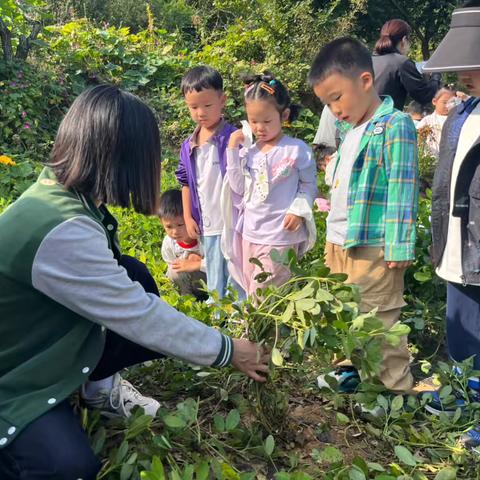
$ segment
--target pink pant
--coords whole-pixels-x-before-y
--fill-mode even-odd
[[[283,284],[291,277],[291,273],[288,267],[274,262],[270,257],[270,253],[272,249],[276,249],[282,254],[292,248],[297,254],[299,249],[299,244],[288,246],[275,246],[255,244],[244,239],[242,240],[243,274],[243,285],[244,289],[248,295],[255,294],[257,288],[263,288],[270,284],[273,284],[278,286]],[[264,282],[258,282],[254,278],[263,271],[258,266],[248,261],[252,257],[257,259],[263,264],[264,271],[273,274]]]

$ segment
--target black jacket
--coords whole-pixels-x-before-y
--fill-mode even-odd
[[[421,104],[429,103],[433,98],[440,86],[440,81],[438,75],[428,81],[419,73],[413,61],[398,53],[389,53],[391,54],[379,55],[374,54],[372,58],[375,77],[375,88],[380,95],[389,95],[393,98],[395,108],[403,111],[407,95]]]
[[[452,215],[461,219],[461,230],[462,244],[458,246],[462,251],[463,284],[480,284],[480,135],[479,131],[479,137],[467,154],[460,167],[454,191]],[[468,116],[480,99],[473,99],[468,103],[457,107],[451,112],[443,127],[438,166],[435,173],[432,192],[432,217],[431,222],[433,242],[431,253],[434,265],[438,266],[442,258],[447,240],[451,201],[450,194],[451,177],[458,141],[459,132]]]

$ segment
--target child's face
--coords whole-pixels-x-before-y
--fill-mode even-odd
[[[216,126],[222,117],[226,99],[225,95],[221,92],[211,89],[205,89],[198,92],[194,90],[186,93],[184,98],[189,110],[191,117],[197,125],[203,128],[210,129]]]
[[[435,107],[435,111],[437,114],[445,116],[448,115],[449,110],[448,106],[448,102],[455,96],[453,92],[446,92],[442,94],[437,98],[432,100],[432,103]]]
[[[466,88],[472,96],[480,96],[480,70],[476,70],[472,71],[460,72],[458,74],[461,82]]]
[[[253,133],[258,141],[267,142],[271,141],[278,137],[282,130],[282,122],[288,118],[289,114],[289,109],[286,109],[281,115],[272,102],[263,100],[253,100],[247,102],[245,106],[247,115],[248,121]]]
[[[188,240],[188,236],[184,219],[181,215],[177,217],[167,218],[161,218],[161,221],[167,235],[175,240],[179,241],[183,241]]]
[[[354,126],[358,125],[367,120],[366,116],[370,109],[372,101],[373,77],[370,72],[364,72],[354,79],[338,73],[333,73],[314,86],[314,91],[317,97],[326,105],[328,105],[332,112],[338,119],[346,122]]]

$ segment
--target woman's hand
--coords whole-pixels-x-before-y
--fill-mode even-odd
[[[231,134],[228,145],[228,148],[234,149],[239,147],[240,145],[244,143],[245,139],[244,135],[242,131],[243,130],[236,130],[235,132]]]
[[[268,366],[270,355],[265,352],[264,348],[245,339],[233,339],[233,350],[232,365],[238,370],[244,373],[251,378],[262,383],[266,381],[266,377],[259,374],[260,373],[268,374],[269,370]]]
[[[202,257],[199,255],[191,253],[186,259],[180,259],[175,261],[171,263],[172,269],[176,272],[186,272],[190,273],[192,272],[199,271],[201,268]]]
[[[299,216],[291,214],[287,214],[284,219],[284,229],[288,231],[292,231],[293,232],[298,230],[302,224],[303,222],[303,217],[299,217]]]
[[[200,232],[198,225],[192,217],[184,218],[186,228],[188,236],[192,239],[198,239]]]

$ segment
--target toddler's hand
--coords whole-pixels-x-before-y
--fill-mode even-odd
[[[243,130],[236,130],[235,132],[231,134],[228,145],[228,148],[237,148],[242,144],[244,143],[245,139],[244,135],[242,131]]]
[[[190,273],[192,272],[199,271],[201,267],[201,260],[202,260],[200,256],[195,254],[191,254],[185,259],[180,259],[175,261],[171,263],[172,269],[176,272],[186,272]]]
[[[302,224],[303,222],[303,217],[299,217],[299,216],[291,214],[287,214],[284,219],[284,229],[288,231],[292,231],[293,232],[298,230]]]
[[[197,239],[199,237],[200,231],[198,226],[194,219],[190,217],[191,218],[185,218],[185,224],[188,236],[193,239]]]
[[[409,267],[413,262],[411,261],[401,261],[397,262],[393,261],[386,261],[386,263],[389,269],[405,269]]]

